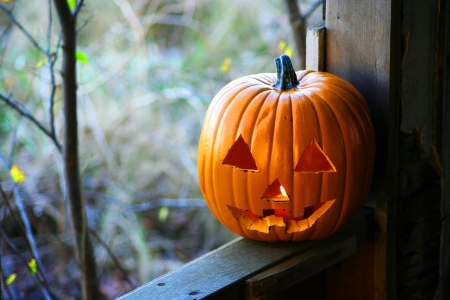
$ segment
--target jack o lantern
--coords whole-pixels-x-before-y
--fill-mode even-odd
[[[277,74],[268,73],[246,76],[233,81],[224,87],[213,99],[206,114],[200,138],[198,152],[198,171],[200,188],[210,209],[217,219],[233,232],[244,237],[268,242],[313,240],[325,237],[335,232],[352,219],[361,208],[370,189],[375,152],[375,138],[368,106],[360,93],[350,84],[341,78],[325,72],[303,71],[295,72],[287,55],[275,59]]]

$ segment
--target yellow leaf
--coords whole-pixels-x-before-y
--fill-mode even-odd
[[[46,57],[40,61],[36,64],[36,67],[39,68],[41,67],[47,62],[48,58]]]
[[[286,42],[283,40],[279,42],[278,47],[278,52],[281,53],[283,52],[286,47]]]
[[[284,54],[285,54],[292,58],[292,53],[293,51],[291,47],[287,47],[285,50]]]
[[[36,261],[33,257],[29,262],[28,264],[29,266],[31,275],[35,275],[37,271],[37,266]]]
[[[164,222],[167,218],[169,214],[169,208],[165,206],[164,206],[160,208],[158,213],[158,217],[159,221]]]
[[[15,165],[11,167],[10,174],[14,182],[18,183],[22,182],[26,180],[26,175]]]
[[[228,58],[225,58],[222,64],[221,68],[221,72],[224,73],[228,72],[230,64],[231,64],[231,59],[227,57]]]
[[[14,87],[14,83],[12,79],[10,78],[5,78],[2,80],[3,86],[5,89],[9,89]]]
[[[17,274],[13,273],[7,278],[6,283],[6,285],[9,285],[14,282],[16,278],[16,275]]]

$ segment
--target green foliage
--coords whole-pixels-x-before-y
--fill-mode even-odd
[[[77,2],[76,0],[67,0],[67,2],[69,6],[69,7],[72,11],[76,6]]]
[[[88,56],[83,52],[81,51],[76,51],[76,60],[79,62],[86,64],[90,63],[89,62]]]

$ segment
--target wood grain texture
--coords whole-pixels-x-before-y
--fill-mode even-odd
[[[356,252],[357,245],[356,236],[353,235],[346,238],[341,238],[331,237],[313,249],[301,253],[277,265],[246,280],[246,299],[256,299],[260,300],[267,299],[271,299],[293,285],[319,272],[348,257]]]
[[[268,243],[239,238],[191,262],[180,268],[158,278],[119,298],[123,300],[154,299],[162,300],[167,299],[202,299],[208,297],[215,299],[243,299],[244,294],[239,287],[246,279],[255,275],[298,254],[315,249],[325,243],[327,239],[312,241],[292,243]],[[363,208],[355,219],[330,238],[337,239],[345,239],[350,235],[355,235],[358,243],[362,243],[373,235],[373,209]]]
[[[341,300],[358,300],[362,299],[367,300],[374,300],[374,260],[373,262],[374,248],[373,239],[370,240],[358,245],[356,254],[345,259],[326,269],[326,276],[324,281],[326,282],[326,299]]]
[[[430,0],[425,2],[415,0],[411,1],[404,1],[402,5],[402,33],[403,47],[402,56],[401,103],[401,132],[410,133],[419,129],[420,137],[420,142],[424,156],[431,156],[436,145],[435,122],[436,116],[434,96],[434,79],[436,62],[435,57],[438,45],[437,40],[438,31],[437,29],[439,0]]]
[[[375,241],[375,267],[376,299],[396,299],[395,252],[395,232],[394,227],[396,215],[395,210],[397,183],[397,172],[399,113],[400,64],[401,60],[401,0],[329,0],[326,6],[326,26],[327,30],[326,39],[326,70],[347,80],[357,88],[365,98],[371,110],[377,141],[377,154],[371,195],[369,205],[375,207],[376,224]]]
[[[325,60],[326,42],[325,44],[326,32],[325,23],[326,22],[322,21],[314,25],[307,28],[306,39],[306,70],[325,71]]]

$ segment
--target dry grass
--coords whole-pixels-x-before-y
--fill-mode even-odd
[[[87,0],[79,21],[90,20],[79,36],[79,49],[89,56],[89,64],[79,64],[79,110],[80,156],[89,223],[109,246],[137,284],[141,284],[217,247],[234,237],[216,221],[205,207],[197,184],[196,161],[197,145],[203,117],[210,101],[222,86],[234,78],[260,72],[274,72],[273,58],[280,54],[279,43],[284,40],[289,46],[293,44],[282,1],[260,0],[233,1],[217,0],[197,0],[149,1],[137,0],[91,1]],[[69,250],[72,243],[68,230],[67,212],[62,199],[60,182],[61,160],[52,142],[27,120],[0,102],[0,152],[27,175],[27,180],[19,185],[26,204],[44,261],[60,295],[66,294],[68,299],[77,295],[76,287],[77,265]],[[15,97],[27,106],[42,123],[48,124],[49,73],[47,65],[36,67],[43,57],[16,27],[8,28],[8,18],[0,11],[0,79],[3,83],[0,92],[5,93],[11,88]],[[47,44],[47,27],[46,2],[18,0],[13,13],[42,45]],[[104,292],[112,297],[130,288],[101,245],[96,244],[95,249],[102,276]],[[26,292],[33,282],[18,264],[18,256],[2,245],[2,276],[14,272],[21,274],[12,285]],[[0,204],[0,224],[17,244],[23,243],[4,204]],[[60,89],[55,99],[56,128],[60,138],[62,123]],[[0,169],[0,182],[5,190],[11,190],[6,169]],[[54,17],[51,45],[56,46],[59,25]],[[223,73],[220,68],[226,58],[232,59],[229,70]],[[309,22],[315,22],[320,16],[319,12]],[[25,256],[30,255],[21,247]]]

